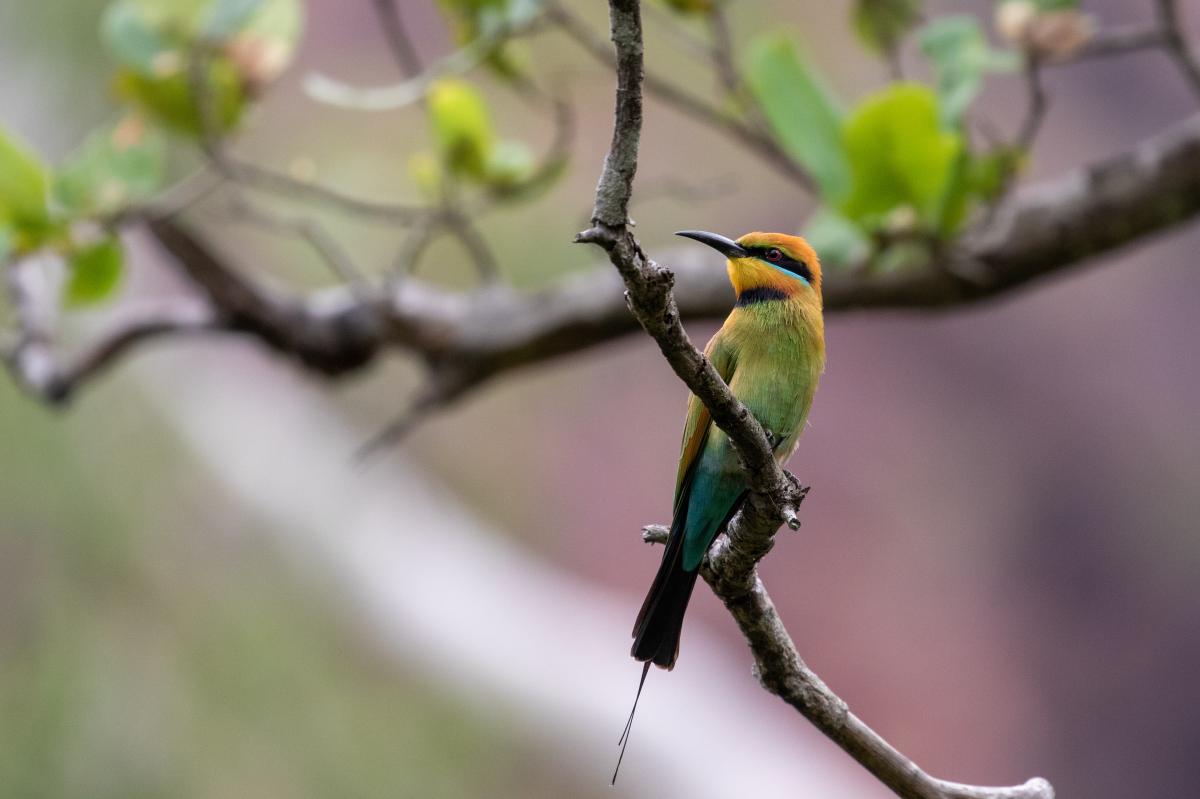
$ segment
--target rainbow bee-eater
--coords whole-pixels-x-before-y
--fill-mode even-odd
[[[820,267],[816,253],[803,238],[777,233],[751,232],[736,240],[704,231],[682,231],[677,234],[704,243],[726,256],[729,278],[736,294],[736,305],[704,351],[717,372],[767,432],[780,465],[792,456],[807,419],[825,360]],[[672,522],[662,561],[633,627],[632,657],[645,663],[638,694],[651,664],[670,670],[676,663],[685,612],[703,560],[715,537],[738,509],[748,490],[739,460],[726,434],[712,423],[708,410],[695,395],[689,397],[674,497]]]

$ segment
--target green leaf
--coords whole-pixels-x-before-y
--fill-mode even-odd
[[[496,37],[495,45],[485,58],[486,65],[501,77],[513,78],[524,74],[525,60],[519,55],[514,43],[505,39],[502,34],[525,27],[544,11],[539,0],[440,0],[440,4],[450,20],[458,42],[465,45],[481,38]]]
[[[102,24],[104,43],[122,65],[148,79],[166,79],[186,70],[187,54],[200,42],[209,47],[219,46],[244,83],[253,88],[260,87],[275,78],[292,59],[303,25],[303,9],[299,0],[118,0],[107,8]]]
[[[46,224],[48,217],[48,170],[40,158],[12,135],[0,128],[0,222],[9,221],[15,227],[41,228]]]
[[[662,0],[662,3],[677,12],[685,15],[692,14],[704,14],[713,10],[719,0]]]
[[[123,250],[118,239],[110,237],[99,242],[74,250],[70,255],[68,263],[70,274],[64,297],[66,304],[76,306],[91,304],[107,298],[113,294],[119,284],[123,271]]]
[[[854,12],[854,24],[855,30],[862,42],[870,49],[881,54],[893,52],[904,35],[920,20],[922,0],[857,0]]]
[[[919,36],[921,49],[933,64],[941,106],[943,124],[957,126],[981,88],[984,75],[989,72],[1006,72],[1015,70],[1020,64],[1016,53],[992,50],[980,24],[974,17],[962,15],[938,18],[923,28]]]
[[[939,123],[937,97],[926,87],[910,83],[901,83],[868,97],[847,121],[844,131],[844,140],[853,175],[851,195],[839,206],[842,212],[865,228],[878,227],[887,213],[899,207],[911,207],[924,222],[934,224],[938,219],[942,197],[952,176],[952,169],[964,146],[960,134],[942,129]]]
[[[205,35],[213,39],[225,39],[237,33],[246,27],[263,6],[264,0],[214,0],[204,27]]]
[[[11,228],[3,224],[0,224],[0,267],[6,264],[15,247],[15,235]]]
[[[1044,12],[1077,8],[1079,5],[1079,0],[1033,0],[1034,4],[1040,12]]]
[[[747,75],[750,87],[765,114],[775,136],[789,156],[812,173],[825,200],[836,202],[844,197],[850,183],[850,172],[841,144],[841,111],[816,71],[805,62],[794,37],[784,34],[771,34],[756,41],[750,51]]]
[[[101,36],[105,45],[119,63],[144,75],[150,76],[159,75],[172,69],[182,69],[185,41],[177,34],[171,35],[161,15],[156,15],[142,3],[132,0],[118,0],[107,8],[101,21]]]
[[[427,151],[419,151],[410,157],[408,165],[409,173],[417,187],[423,195],[431,199],[440,199],[442,195],[446,178],[444,165],[439,157],[435,153]]]
[[[238,68],[242,77],[251,87],[260,88],[278,77],[291,61],[298,45],[304,26],[303,5],[297,0],[260,0],[257,11],[230,39],[226,48],[226,54]]]
[[[166,164],[166,140],[160,131],[136,117],[129,117],[120,122],[93,132],[79,149],[72,153],[58,170],[53,187],[53,198],[58,209],[70,216],[90,216],[116,213],[134,203],[151,197],[161,186]]]
[[[453,79],[442,79],[432,84],[428,97],[429,116],[437,146],[444,162],[452,173],[485,180],[488,165],[492,157],[495,139],[489,112],[482,96],[474,87],[464,81]]]
[[[118,73],[116,80],[116,91],[162,125],[174,131],[194,135],[201,133],[203,128],[201,115],[192,88],[191,76],[182,71],[163,77],[150,77],[129,68]],[[240,120],[247,100],[237,68],[225,57],[216,57],[210,63],[204,76],[206,97],[212,110],[212,118],[216,132],[226,132],[234,128]]]
[[[530,176],[534,168],[534,157],[529,148],[522,142],[506,140],[498,142],[492,150],[486,169],[486,181],[493,189],[502,191],[519,184]]]
[[[521,142],[500,142],[497,146],[489,172],[488,187],[493,197],[506,201],[522,200],[527,201],[539,196],[551,187],[564,175],[569,161],[565,156],[559,155],[535,167],[532,156]]]
[[[972,157],[968,174],[968,184],[971,192],[976,196],[989,201],[997,198],[1014,175],[1018,173],[1023,165],[1024,155],[1018,148],[1001,145],[988,152]]]
[[[859,228],[850,220],[828,206],[821,206],[809,219],[802,234],[818,254],[825,268],[852,265],[869,254],[870,244]]]

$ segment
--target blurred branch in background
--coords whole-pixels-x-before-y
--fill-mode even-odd
[[[314,182],[236,159],[209,118],[201,138],[214,171],[232,183],[372,221],[412,228],[397,258],[397,273],[386,289],[370,287],[354,261],[312,218],[279,215],[254,206],[247,219],[270,231],[289,230],[315,247],[344,284],[306,298],[258,286],[245,267],[177,223],[153,208],[125,210],[116,220],[125,228],[146,227],[173,255],[177,270],[196,290],[206,324],[168,313],[147,325],[141,310],[117,329],[147,330],[147,335],[118,336],[123,345],[91,347],[90,367],[69,380],[72,391],[109,361],[130,353],[143,338],[210,330],[251,336],[319,373],[338,376],[373,364],[376,354],[391,349],[416,353],[428,369],[428,385],[412,404],[424,415],[499,374],[608,341],[638,329],[627,312],[619,283],[606,268],[567,278],[529,294],[497,285],[483,293],[457,294],[405,276],[441,231],[462,241],[483,278],[495,282],[501,264],[472,222],[497,205],[490,188],[474,199],[451,189],[429,206],[363,200]],[[1001,295],[1193,219],[1200,210],[1200,117],[1194,117],[1126,152],[1022,191],[989,207],[978,226],[941,246],[910,252],[902,268],[875,269],[876,253],[857,256],[855,263],[827,270],[826,310],[951,308]],[[723,9],[705,10],[713,36],[711,56],[716,78],[730,101],[747,112],[742,122],[706,105],[698,120],[717,129],[754,124],[754,136],[768,136],[734,61],[721,43],[729,36]],[[672,252],[669,259],[680,279],[679,313],[684,320],[722,316],[729,305],[723,278],[689,254]],[[1169,2],[1155,31],[1098,33],[1052,64],[1152,45],[1190,54]],[[8,360],[23,385],[46,399],[63,399],[60,388],[36,376],[53,353],[54,329],[20,332]],[[521,184],[536,187],[554,179],[569,155],[574,118],[566,101],[551,99],[555,133],[545,156],[527,169]],[[421,101],[435,80],[411,75],[421,65],[407,39],[397,3],[377,4],[393,56],[407,80],[421,80]],[[579,18],[556,2],[544,8],[545,19],[607,65],[614,63],[611,51]],[[1048,105],[1036,79],[1039,54],[1030,51],[1031,110],[1019,142],[1030,145]],[[509,36],[536,26],[537,17],[521,19],[479,52],[481,61]],[[205,97],[203,64],[192,62],[191,78],[203,121]],[[1040,41],[1026,28],[1009,32],[1027,50]],[[661,100],[662,81],[647,78],[647,90]],[[36,340],[40,358],[19,357]]]
[[[338,421],[336,409],[313,386],[245,351],[232,359],[260,377],[250,385],[232,386],[223,376],[229,367],[227,358],[202,357],[189,364],[187,381],[178,380],[178,365],[165,361],[137,363],[132,373],[219,489],[217,503],[246,508],[280,542],[349,605],[339,624],[363,631],[400,673],[428,675],[432,683],[468,701],[482,701],[503,720],[505,735],[532,738],[540,754],[536,769],[550,762],[566,762],[583,784],[600,784],[609,765],[594,758],[600,747],[610,748],[619,713],[610,697],[628,688],[628,659],[612,642],[625,640],[631,607],[627,597],[609,587],[570,575],[513,541],[407,457],[394,458],[367,472],[345,468],[344,453],[354,446],[357,432]],[[759,718],[723,746],[741,767],[713,772],[695,769],[694,752],[710,744],[713,729],[734,729],[761,692],[744,679],[744,664],[717,638],[697,629],[689,643],[689,668],[676,673],[655,697],[660,712],[645,719],[644,755],[626,765],[633,772],[621,795],[724,799],[736,795],[786,796],[809,790],[828,796],[861,796],[869,781],[817,751],[794,746],[791,726],[771,717]],[[545,651],[573,652],[569,679],[547,679]],[[445,594],[445,574],[473,589]],[[694,699],[715,683],[727,686],[701,703]],[[440,596],[437,613],[429,613],[431,596]]]
[[[1199,100],[1200,98],[1200,59],[1184,34],[1181,27],[1177,0],[1157,0],[1159,23],[1163,38],[1163,43]]]

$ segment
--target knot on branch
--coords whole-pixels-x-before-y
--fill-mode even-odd
[[[624,227],[619,225],[615,226],[604,223],[597,219],[593,219],[593,226],[577,233],[574,239],[574,243],[596,244],[609,253],[616,247],[619,236],[624,232]]]

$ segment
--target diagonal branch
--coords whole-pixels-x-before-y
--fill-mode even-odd
[[[654,73],[644,73],[645,88],[661,101],[735,141],[751,154],[777,169],[781,175],[811,193],[815,192],[815,184],[811,176],[782,150],[771,136],[742,123],[735,118]],[[587,24],[557,0],[549,0],[546,10],[547,17],[594,59],[610,67],[616,67],[616,62],[612,51],[591,29]]]
[[[624,283],[611,268],[595,268],[561,279],[536,292],[524,292],[500,285],[472,294],[453,293],[413,279],[396,282],[388,295],[371,305],[357,298],[349,288],[327,289],[305,299],[265,290],[241,276],[241,265],[213,249],[205,239],[170,222],[131,218],[129,223],[146,225],[164,246],[177,269],[202,290],[226,320],[219,329],[249,335],[325,376],[339,376],[364,368],[387,348],[415,353],[434,369],[451,371],[465,393],[496,376],[612,341],[641,329],[626,307]],[[825,287],[826,313],[865,310],[961,309],[975,303],[994,300],[1195,219],[1200,212],[1200,115],[1142,142],[1126,152],[1016,193],[987,227],[943,256],[949,263],[926,263],[898,273],[873,274],[831,269]],[[717,319],[727,314],[732,297],[722,270],[690,247],[668,252],[677,285],[675,313],[684,319]]]
[[[636,171],[642,116],[643,43],[638,0],[610,0],[611,31],[617,54],[617,88],[613,139],[596,192],[593,227],[579,235],[578,240],[601,245],[624,280],[630,309],[658,345],[676,373],[707,406],[715,422],[731,437],[742,457],[751,491],[747,501],[710,552],[704,577],[737,621],[753,653],[759,680],[765,688],[786,701],[898,795],[910,799],[1048,799],[1054,792],[1046,780],[1034,779],[1019,787],[987,788],[948,783],[929,776],[850,712],[845,704],[803,663],[756,572],[756,563],[769,550],[773,533],[783,519],[799,525],[794,512],[807,491],[778,468],[762,429],[686,337],[672,292],[673,274],[646,257],[627,224],[628,204]]]
[[[92,380],[129,350],[152,339],[164,336],[210,332],[218,328],[218,319],[212,308],[202,303],[181,299],[163,299],[152,306],[126,309],[75,353],[66,356],[58,352],[53,322],[59,300],[57,292],[45,279],[36,262],[27,259],[8,268],[7,286],[15,307],[19,325],[18,339],[4,354],[9,369],[17,381],[25,390],[50,404],[63,405],[70,401],[78,387]]]
[[[1192,48],[1182,31],[1177,0],[1157,0],[1158,17],[1163,39],[1163,45],[1174,60],[1195,94],[1200,98],[1200,58]]]
[[[421,62],[411,38],[404,24],[398,0],[373,0],[375,12],[388,44],[388,48],[402,75],[407,77],[419,74],[421,70]]]
[[[592,227],[578,234],[576,241],[596,244],[604,249],[626,285],[626,300],[638,321],[657,343],[675,372],[707,406],[715,423],[727,433],[743,460],[752,485],[772,498],[775,508],[773,530],[782,520],[798,527],[796,490],[774,460],[772,449],[760,424],[729,390],[707,359],[692,344],[683,328],[673,293],[674,275],[647,257],[627,224],[628,210],[637,164],[643,112],[641,90],[643,71],[640,9],[637,0],[615,0],[611,3],[612,37],[616,44],[618,85],[613,138],[596,192]]]

